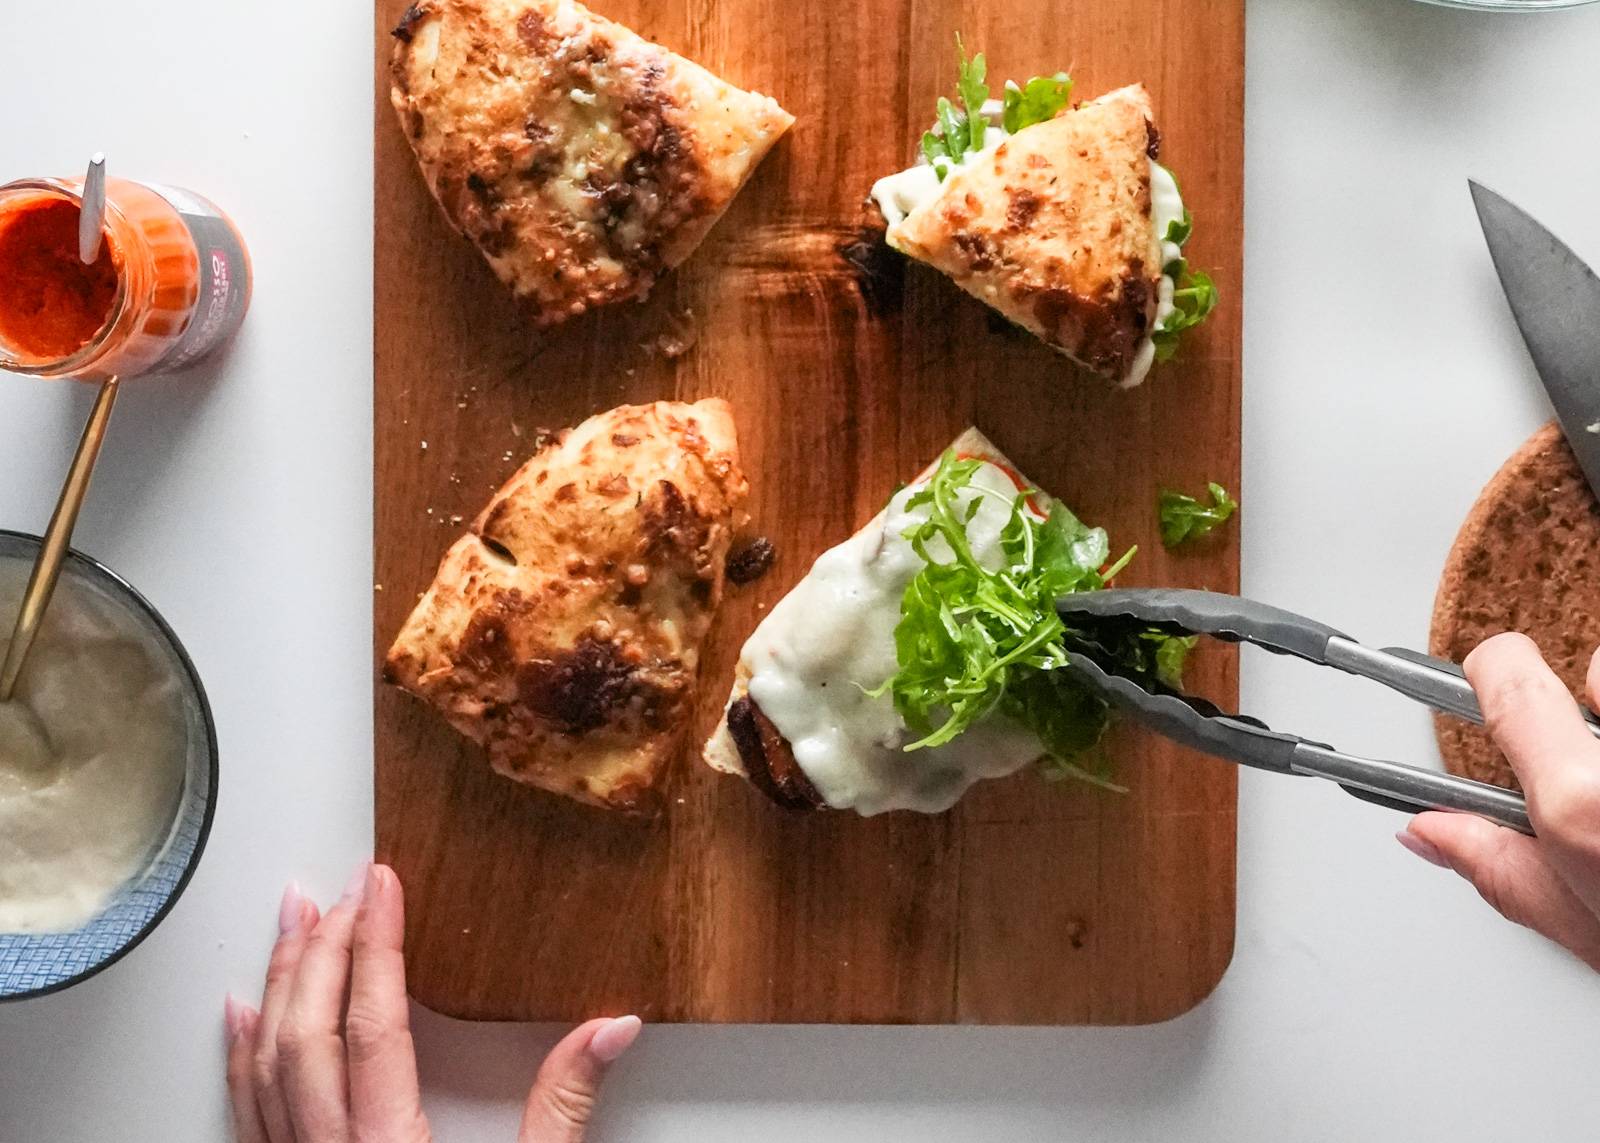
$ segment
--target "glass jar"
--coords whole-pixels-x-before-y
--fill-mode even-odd
[[[231,338],[243,320],[251,296],[251,268],[245,243],[231,220],[207,200],[184,190],[111,177],[107,182],[101,259],[89,268],[75,263],[75,238],[67,258],[57,248],[28,250],[27,240],[52,228],[37,226],[30,232],[14,230],[31,215],[36,221],[62,202],[80,208],[82,179],[28,179],[0,185],[0,251],[7,251],[7,264],[0,264],[0,277],[10,276],[0,304],[18,312],[0,313],[0,369],[42,377],[69,377],[97,381],[113,375],[125,378],[172,371],[193,363]],[[50,307],[91,307],[85,341],[62,344],[58,336],[26,337],[29,320],[50,321]],[[108,299],[96,292],[102,287],[107,257],[116,278]],[[106,309],[98,328],[88,334],[101,303]],[[23,261],[37,280],[25,279],[16,266]]]

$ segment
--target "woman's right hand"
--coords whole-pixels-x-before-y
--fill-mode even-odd
[[[1463,667],[1480,700],[1489,732],[1508,760],[1524,790],[1537,837],[1530,838],[1470,815],[1434,812],[1418,815],[1398,838],[1412,852],[1469,880],[1496,911],[1562,945],[1600,971],[1600,742],[1592,736],[1567,688],[1547,665],[1532,640],[1517,634],[1502,634],[1484,642],[1467,657]],[[1588,671],[1587,688],[1592,706],[1600,706],[1600,655],[1597,651]]]
[[[431,1137],[421,1102],[404,979],[402,890],[394,872],[383,865],[367,865],[358,870],[339,902],[324,915],[291,884],[278,914],[280,934],[270,960],[260,1010],[227,998],[228,1080],[239,1143],[426,1143]],[[528,1095],[518,1143],[582,1143],[607,1068],[637,1037],[641,1022],[632,1017],[592,1020],[570,1032],[547,1056]]]

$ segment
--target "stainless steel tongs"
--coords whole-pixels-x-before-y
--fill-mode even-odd
[[[1528,835],[1534,834],[1522,795],[1499,787],[1401,763],[1349,755],[1327,745],[1277,731],[1248,716],[1223,712],[1208,701],[1168,689],[1155,680],[1130,677],[1097,651],[1094,634],[1111,626],[1154,627],[1178,635],[1208,635],[1232,642],[1244,642],[1378,682],[1437,711],[1482,725],[1480,705],[1458,664],[1402,648],[1370,649],[1329,626],[1283,610],[1226,594],[1180,589],[1112,589],[1065,596],[1056,605],[1069,630],[1067,649],[1072,671],[1111,704],[1175,742],[1232,762],[1286,774],[1307,775],[1330,779],[1358,798],[1408,812],[1439,809],[1471,813]],[[1585,710],[1591,732],[1600,739],[1600,720]]]

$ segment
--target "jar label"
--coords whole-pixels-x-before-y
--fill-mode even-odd
[[[250,267],[246,252],[234,227],[214,205],[199,196],[178,188],[146,183],[149,189],[162,196],[177,212],[190,233],[199,257],[199,284],[194,316],[175,342],[151,368],[150,373],[170,372],[187,366],[230,338],[240,328],[251,294]]]

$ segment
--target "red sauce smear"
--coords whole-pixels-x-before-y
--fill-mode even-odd
[[[66,358],[87,344],[109,320],[120,273],[107,241],[94,264],[84,265],[78,258],[78,205],[64,199],[43,199],[0,218],[0,337],[16,355],[44,361]]]
[[[977,459],[994,466],[1011,479],[1019,492],[1026,492],[1030,487],[1024,480],[1019,472],[1007,465],[993,459],[972,454],[958,454],[958,460]],[[1048,513],[1042,504],[1038,503],[1035,495],[1029,494],[1025,505],[1041,518],[1047,517]],[[1112,566],[1112,561],[1108,561],[1097,570],[1102,574]],[[1115,581],[1108,579],[1103,582],[1109,587]]]
[[[1011,480],[1019,492],[1028,493],[1024,505],[1037,516],[1043,518],[1048,516],[1048,510],[1038,501],[1037,490],[1030,491],[1031,487],[1015,469],[990,457],[967,453],[962,453],[957,456],[957,460],[979,460],[996,468]]]

